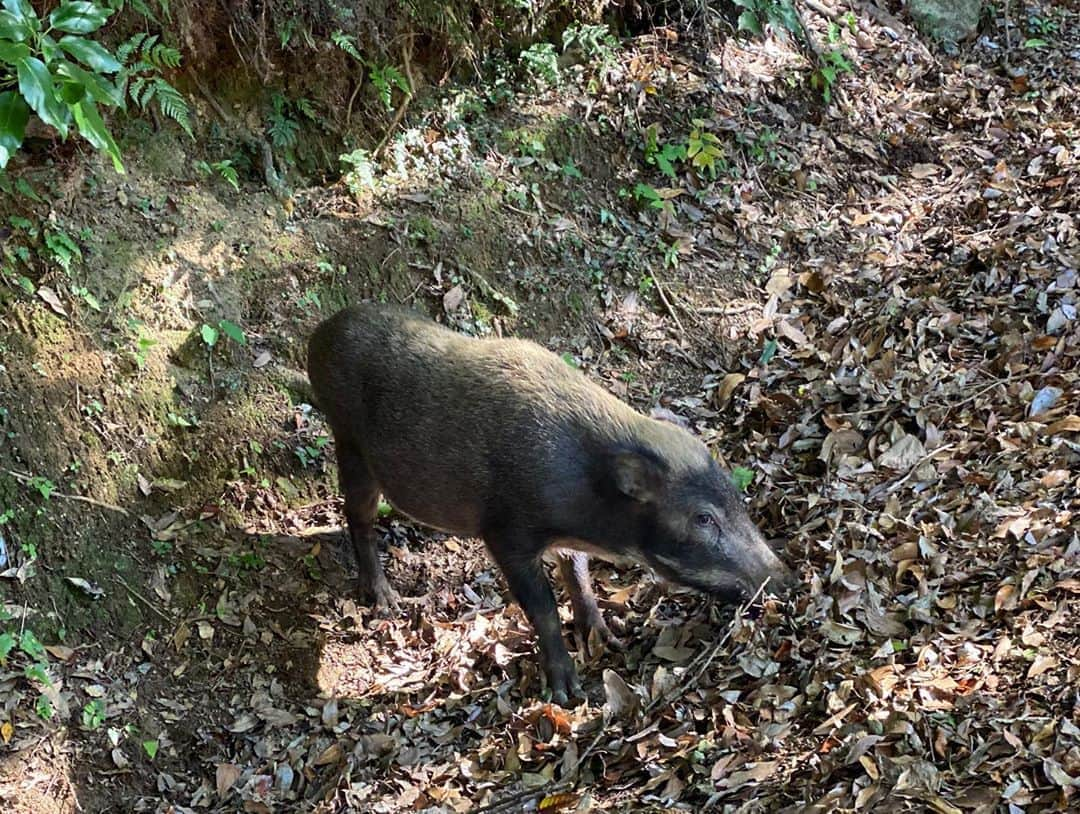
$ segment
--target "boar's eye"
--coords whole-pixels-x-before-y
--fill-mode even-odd
[[[704,512],[696,515],[694,519],[695,525],[700,528],[706,528],[715,525],[715,518],[709,513]]]

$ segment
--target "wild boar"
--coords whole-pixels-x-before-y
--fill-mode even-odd
[[[482,538],[536,632],[545,674],[553,698],[562,704],[581,687],[561,633],[555,596],[542,568],[541,555],[551,547],[643,563],[669,579],[733,601],[753,593],[765,580],[783,584],[791,575],[750,519],[741,496],[701,441],[676,424],[641,415],[539,344],[519,339],[475,339],[453,332],[408,309],[368,303],[342,310],[319,325],[308,343],[308,372],[316,402],[326,416],[335,441],[348,530],[356,553],[362,594],[378,605],[394,605],[397,599],[379,563],[372,527],[380,492],[395,509],[425,525],[458,535]],[[610,637],[589,584],[586,558],[580,554],[562,559],[578,630]]]

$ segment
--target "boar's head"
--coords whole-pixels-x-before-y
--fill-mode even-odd
[[[792,583],[792,573],[769,546],[747,512],[741,494],[701,442],[679,427],[650,422],[661,427],[647,443],[625,447],[612,454],[610,471],[614,485],[625,501],[633,554],[667,579],[711,593],[728,602],[751,597],[767,579],[767,590],[778,593]]]

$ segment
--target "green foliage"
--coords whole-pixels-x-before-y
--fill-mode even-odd
[[[163,71],[179,69],[181,62],[181,55],[179,51],[158,41],[160,36],[137,33],[117,49],[117,57],[123,65],[121,76],[121,85],[126,88],[127,95],[143,110],[147,110],[151,103],[155,103],[162,114],[174,120],[188,135],[193,137],[190,122],[190,112],[188,104],[180,92],[162,77]]]
[[[202,160],[195,162],[195,167],[197,171],[204,175],[212,175],[216,173],[232,187],[235,191],[239,192],[239,177],[231,159],[223,160],[209,163]]]
[[[393,107],[392,102],[393,86],[397,86],[405,95],[411,95],[410,87],[404,76],[392,65],[377,66],[368,62],[369,77],[376,89],[378,97],[388,111]]]
[[[699,172],[709,172],[710,178],[715,179],[718,171],[726,168],[725,154],[722,144],[717,136],[705,129],[706,122],[696,118],[692,123],[693,127],[687,141],[687,155],[693,167]]]
[[[673,179],[676,175],[675,162],[685,160],[687,156],[687,149],[685,145],[668,143],[660,144],[659,139],[660,127],[655,123],[645,129],[645,159],[648,164],[657,166],[663,174]]]
[[[49,479],[42,476],[35,476],[28,481],[28,485],[39,493],[43,499],[48,500],[56,490],[56,485]]]
[[[558,59],[554,45],[546,42],[540,42],[532,45],[520,54],[519,60],[528,75],[535,81],[539,81],[553,86],[558,84],[559,78],[559,72]]]
[[[103,724],[105,720],[105,707],[104,702],[99,699],[93,699],[83,706],[81,718],[83,728],[89,731],[94,731],[100,728]]]
[[[564,52],[575,46],[581,49],[585,56],[591,59],[598,59],[605,62],[613,56],[617,41],[606,25],[582,24],[567,26],[562,35]]]
[[[746,31],[754,35],[761,36],[766,26],[784,30],[793,34],[800,34],[802,31],[798,15],[791,0],[734,0],[735,5],[743,9],[739,16],[737,25],[739,31]]]
[[[219,320],[219,327],[222,333],[235,342],[240,345],[246,345],[246,336],[244,332],[238,325],[231,321],[226,319]]]
[[[15,634],[9,631],[5,631],[0,634],[0,665],[5,664],[9,655],[14,649],[16,645],[16,638]]]
[[[374,189],[375,183],[375,164],[369,151],[361,147],[349,153],[340,155],[338,160],[348,168],[344,175],[344,181],[352,194],[358,196],[366,189]]]
[[[73,128],[94,147],[110,157],[117,172],[123,172],[119,149],[101,117],[99,105],[109,108],[123,107],[122,83],[110,78],[121,71],[121,63],[103,45],[85,36],[99,31],[113,11],[92,1],[62,2],[43,20],[26,0],[4,0],[0,21],[0,168],[4,168],[22,143],[31,111],[65,139]]]
[[[814,87],[822,92],[823,99],[827,103],[831,101],[832,89],[839,75],[853,72],[853,67],[842,52],[836,49],[832,49],[821,53],[819,67],[811,77],[811,83]]]
[[[70,273],[72,262],[76,260],[82,261],[81,251],[78,246],[67,233],[62,230],[49,230],[44,233],[44,241],[49,255],[65,272]]]
[[[741,491],[745,492],[755,478],[755,472],[744,467],[734,467],[731,472],[731,478],[737,488]]]
[[[404,75],[395,67],[391,65],[380,65],[364,57],[358,49],[355,38],[338,30],[331,34],[331,41],[344,52],[367,68],[369,79],[375,87],[377,96],[387,110],[393,110],[393,93],[394,87],[399,88],[406,96],[411,95],[412,90]]]

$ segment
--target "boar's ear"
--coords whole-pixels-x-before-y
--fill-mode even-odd
[[[649,503],[658,498],[663,478],[663,464],[651,454],[642,451],[622,450],[614,454],[612,460],[612,472],[615,485],[619,492],[641,503]]]
[[[682,417],[663,407],[654,407],[650,412],[650,418],[661,421],[673,424],[685,430],[690,430],[690,423],[686,418]]]

